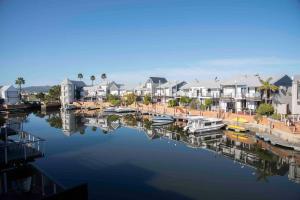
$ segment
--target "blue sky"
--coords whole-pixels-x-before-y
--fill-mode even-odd
[[[216,76],[223,77],[239,74],[280,74],[284,73],[292,75],[300,73],[300,1],[296,0],[225,0],[209,0],[205,1],[197,0],[109,0],[105,1],[97,0],[83,1],[69,0],[47,0],[39,1],[25,0],[0,0],[0,85],[13,83],[16,77],[22,76],[27,81],[26,85],[36,85],[57,84],[67,77],[75,79],[80,71],[89,83],[89,75],[95,75],[98,80],[101,73],[105,72],[109,79],[131,85],[137,84],[150,76],[165,76],[171,80],[211,79]]]

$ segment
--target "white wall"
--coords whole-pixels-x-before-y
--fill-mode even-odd
[[[300,114],[300,80],[295,80],[293,81],[292,90],[292,114]]]
[[[235,96],[235,88],[233,87],[225,87],[224,86],[223,91],[224,96],[228,96],[233,97]]]

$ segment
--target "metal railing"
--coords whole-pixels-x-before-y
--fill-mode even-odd
[[[7,129],[5,126],[5,132],[2,131],[1,136],[0,152],[4,155],[0,161],[1,166],[3,164],[5,165],[12,161],[21,161],[31,159],[36,157],[40,157],[44,156],[45,148],[45,140],[41,138],[28,133],[23,131],[16,132],[16,134],[11,135],[13,134],[8,135],[7,133]]]

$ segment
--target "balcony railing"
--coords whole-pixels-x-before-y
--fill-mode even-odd
[[[199,93],[198,96],[196,93],[192,93],[191,96],[193,98],[202,98],[200,97],[206,98],[204,97],[218,98],[220,97],[220,95],[215,93],[209,93],[203,94]]]
[[[261,99],[261,94],[259,93],[249,93],[251,94],[247,93],[246,96],[246,98],[250,98]]]

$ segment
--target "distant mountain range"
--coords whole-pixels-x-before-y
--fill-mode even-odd
[[[31,93],[35,92],[37,93],[41,92],[45,93],[49,92],[49,91],[52,86],[28,86],[30,87],[26,87],[22,88],[22,90],[28,92],[33,92]]]

